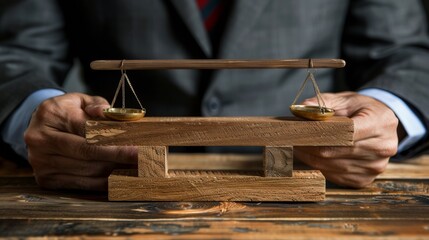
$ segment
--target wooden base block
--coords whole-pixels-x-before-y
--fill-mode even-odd
[[[115,170],[110,176],[108,182],[109,200],[112,201],[308,201],[312,202],[317,201],[323,201],[325,197],[325,179],[321,172],[316,170],[298,171],[293,171],[293,177],[262,177],[262,172],[255,176],[255,172],[233,171],[188,171],[178,170],[169,172],[170,178],[154,177],[137,177],[137,170]]]

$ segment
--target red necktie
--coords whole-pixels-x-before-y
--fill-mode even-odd
[[[204,22],[204,25],[206,29],[209,33],[214,29],[224,9],[225,5],[223,0],[196,0],[198,6],[200,10],[202,18]]]

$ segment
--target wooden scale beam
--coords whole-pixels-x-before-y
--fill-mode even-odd
[[[146,117],[136,121],[86,121],[86,139],[89,144],[118,146],[125,145],[133,145],[138,147],[138,170],[115,170],[108,179],[109,200],[114,201],[322,201],[325,197],[325,179],[319,170],[293,170],[293,146],[352,146],[354,129],[352,120],[345,117],[333,117],[325,121],[309,121],[293,117]],[[233,171],[223,170],[168,170],[168,150],[168,146],[264,146],[262,170],[258,171],[240,170]],[[96,61],[91,64],[92,68],[98,70],[114,70],[169,69],[173,68],[192,69],[245,68],[308,68],[308,60],[302,59],[290,60],[158,60]],[[344,67],[344,61],[335,59],[313,59],[313,68],[335,68]]]

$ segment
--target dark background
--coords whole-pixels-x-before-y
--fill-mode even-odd
[[[422,0],[423,4],[425,8],[427,14],[428,13],[429,15],[429,0]],[[429,24],[429,19],[428,22]]]

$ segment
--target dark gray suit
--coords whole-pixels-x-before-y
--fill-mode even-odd
[[[346,69],[341,75],[332,70],[317,70],[316,76],[322,92],[373,87],[390,91],[402,98],[424,119],[425,124],[429,124],[429,43],[422,6],[419,1],[387,0],[270,0],[264,1],[238,0],[233,2],[219,44],[212,44],[204,28],[194,0],[3,0],[0,4],[0,120],[1,123],[26,96],[38,89],[58,87],[70,66],[70,59],[77,56],[83,64],[84,75],[92,94],[103,95],[110,101],[120,77],[120,72],[102,72],[89,70],[90,61],[98,59],[178,59],[201,58],[270,59],[295,58],[344,58],[348,64]],[[305,76],[306,70],[236,70],[202,71],[179,70],[130,72],[129,75],[150,115],[289,115],[288,108]],[[312,93],[309,87],[302,97],[311,97]]]

